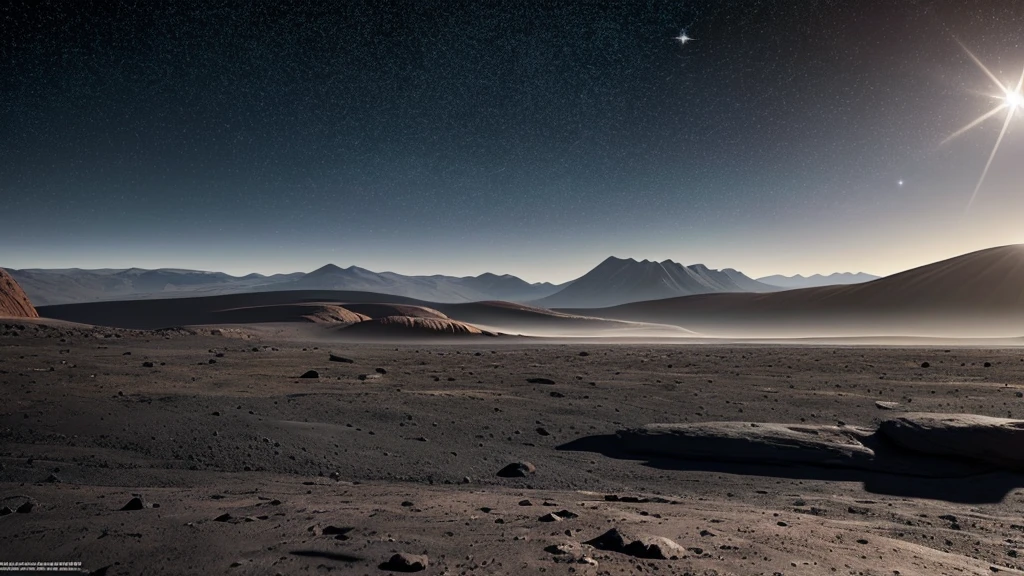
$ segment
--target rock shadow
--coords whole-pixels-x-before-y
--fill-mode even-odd
[[[335,561],[351,563],[364,561],[364,558],[348,554],[309,549],[293,550],[289,553],[295,556],[315,558],[321,558]]]

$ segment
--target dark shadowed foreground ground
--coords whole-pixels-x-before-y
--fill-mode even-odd
[[[873,426],[895,412],[878,408],[875,401],[895,402],[895,409],[1024,417],[1024,353],[1019,350],[717,345],[516,344],[483,340],[454,345],[351,345],[302,340],[268,331],[176,331],[144,333],[0,323],[0,504],[13,510],[31,501],[31,512],[0,515],[0,561],[75,560],[99,574],[386,574],[379,565],[397,551],[429,556],[426,574],[993,574],[1024,568],[1024,476],[1006,473],[937,480],[825,469],[643,459],[616,450],[615,431],[656,422],[745,421]],[[687,551],[676,559],[648,559],[579,546],[613,527],[672,539]],[[520,459],[537,465],[528,478],[499,478],[497,470]],[[148,505],[140,510],[119,510],[137,495]],[[560,543],[578,555],[553,553]],[[353,362],[328,361],[330,351]],[[309,369],[320,378],[298,378]]]

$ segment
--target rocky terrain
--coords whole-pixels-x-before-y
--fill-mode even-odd
[[[727,440],[730,426],[771,449],[794,433],[840,444],[852,436],[878,463],[886,452],[865,438],[886,427],[918,439],[915,426],[947,432],[953,423],[921,421],[918,413],[966,413],[998,418],[1024,419],[1024,355],[1017,349],[918,347],[895,348],[738,345],[561,344],[483,339],[454,344],[356,344],[304,339],[300,333],[276,326],[210,327],[145,332],[39,321],[0,321],[0,382],[6,397],[0,408],[0,561],[77,560],[95,574],[384,574],[411,569],[426,574],[1015,574],[1024,568],[1024,477],[1008,464],[942,454],[943,470],[877,468],[763,458],[726,458],[726,452],[669,454],[629,442],[664,425],[713,442]],[[770,430],[752,436],[744,428],[752,423]]]

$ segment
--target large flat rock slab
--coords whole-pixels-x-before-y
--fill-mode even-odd
[[[879,432],[892,442],[903,448],[926,454],[979,461],[1010,470],[1024,470],[1024,420],[999,418],[970,414],[908,413],[885,421],[880,425]]]
[[[779,464],[811,464],[859,468],[870,467],[875,457],[874,451],[862,442],[873,431],[851,427],[741,422],[713,422],[709,423],[655,424],[618,432],[622,447],[630,452],[691,459]]]
[[[990,460],[973,462],[957,458],[950,458],[948,453],[919,451],[890,441],[873,430],[849,426],[738,422],[711,422],[707,423],[654,424],[618,432],[619,448],[629,453],[658,456],[683,460],[698,460],[747,464],[817,466],[932,478],[955,478],[984,473],[1000,466]]]

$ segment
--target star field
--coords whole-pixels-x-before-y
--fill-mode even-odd
[[[696,262],[766,274],[862,269],[880,274],[996,243],[1024,242],[1007,215],[1024,206],[1015,162],[997,158],[971,212],[963,211],[999,126],[987,125],[946,145],[943,138],[993,106],[977,93],[989,84],[956,43],[966,43],[1006,81],[1024,62],[1024,7],[1014,2],[895,1],[678,1],[566,2],[7,2],[0,11],[0,263],[10,267],[178,266],[239,272],[308,270],[327,262],[410,273],[515,273],[531,280],[566,280],[611,254]],[[1024,131],[1010,127],[1000,154],[1007,159],[1024,153]]]

